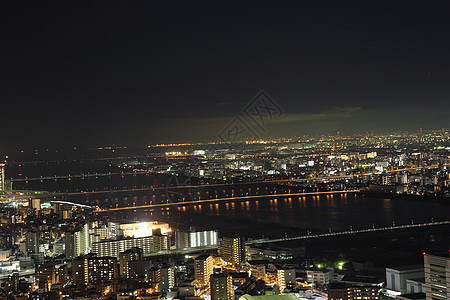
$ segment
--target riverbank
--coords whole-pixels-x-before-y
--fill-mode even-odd
[[[371,197],[377,197],[393,199],[409,200],[414,201],[420,201],[437,203],[449,205],[450,203],[450,198],[444,197],[439,197],[419,195],[406,194],[388,193],[379,192],[367,191],[361,191],[360,194],[364,196]]]

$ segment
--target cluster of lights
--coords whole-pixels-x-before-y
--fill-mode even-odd
[[[152,231],[155,229],[159,229],[161,230],[161,234],[166,234],[170,232],[171,230],[168,224],[167,223],[149,222],[139,222],[141,223],[122,224],[120,225],[120,229],[122,229],[124,233],[125,237],[126,236],[137,238],[143,237],[152,236]]]

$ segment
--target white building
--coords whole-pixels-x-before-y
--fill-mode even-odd
[[[176,249],[182,249],[190,247],[193,248],[198,247],[217,246],[218,242],[218,232],[212,230],[210,231],[188,232],[177,231],[175,234],[176,244]]]
[[[406,293],[425,293],[425,278],[419,278],[415,279],[407,279],[406,282],[407,287],[406,289]]]
[[[98,242],[100,240],[100,236],[98,235],[92,234],[90,233],[89,224],[85,223],[81,231],[78,231],[74,233],[74,240],[73,244],[74,250],[74,257],[75,257],[89,253],[94,242]]]
[[[200,285],[204,286],[209,284],[210,278],[210,277],[213,273],[213,257],[211,256],[205,255],[201,255],[194,259],[194,270],[195,278]]]
[[[96,253],[100,257],[108,256],[109,257],[119,257],[119,254],[131,248],[136,247],[143,249],[144,255],[164,250],[168,250],[170,247],[170,238],[166,235],[153,235],[155,236],[150,236],[138,238],[131,238],[119,240],[111,240],[96,242],[92,244],[92,253]]]
[[[393,268],[386,268],[386,288],[390,294],[396,295],[401,294],[410,293],[407,289],[407,285],[406,281],[409,279],[414,279],[424,277],[424,269],[422,265],[413,265],[411,266],[405,266]]]
[[[167,293],[172,290],[175,286],[175,269],[173,265],[162,267],[161,267],[160,271],[161,275],[161,281],[160,286],[161,292],[166,293]]]
[[[329,269],[323,269],[317,270],[319,269],[315,269],[313,270],[307,270],[307,281],[310,283],[317,283],[322,285],[326,285],[330,283],[332,281],[333,275],[333,270]]]
[[[212,246],[216,246],[218,243],[218,232],[212,230],[210,231],[190,232],[189,237],[189,247],[195,247]]]

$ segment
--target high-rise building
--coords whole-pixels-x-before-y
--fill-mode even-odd
[[[81,231],[79,231],[75,232],[74,236],[75,240],[74,242],[75,250],[74,256],[77,256],[82,255],[88,253],[89,249],[89,230],[88,223],[85,223],[83,226]]]
[[[78,256],[83,255],[88,253],[89,236],[89,232],[87,228],[87,224],[85,224],[82,230],[74,233],[74,257]]]
[[[65,253],[67,258],[71,258],[86,254],[91,252],[92,247],[93,243],[100,241],[100,236],[95,234],[90,233],[89,224],[85,223],[80,231],[72,232],[66,232],[65,239]]]
[[[219,239],[219,245],[218,252],[220,257],[226,262],[230,263],[234,265],[238,265],[245,262],[245,246],[243,238],[239,237],[233,237],[235,238],[227,237],[223,237]]]
[[[25,238],[26,250],[28,254],[35,253],[33,254],[39,253],[39,232],[35,231],[29,231],[28,233],[27,231]]]
[[[219,274],[212,274],[210,278],[210,282],[211,300],[234,300],[234,290],[233,285],[232,276],[226,273]]]
[[[6,189],[5,184],[5,163],[0,163],[0,191],[4,191]]]
[[[45,291],[49,291],[51,287],[51,285],[56,283],[56,269],[54,264],[49,264],[47,265],[45,264],[43,265],[35,268],[35,276],[36,284],[39,288],[44,290]]]
[[[147,272],[147,282],[160,282],[161,280],[161,269],[158,267],[151,267]]]
[[[189,246],[189,233],[187,232],[186,232],[179,231],[175,232],[175,239],[176,247],[177,249],[181,249],[188,248]]]
[[[29,200],[29,205],[34,212],[38,215],[40,211],[41,207],[41,203],[40,199],[32,198],[34,199]]]
[[[407,280],[409,279],[424,278],[424,269],[422,265],[412,265],[410,266],[406,266],[391,268],[386,268],[386,289],[389,294],[395,296],[401,294],[409,293],[410,291],[407,290]]]
[[[124,235],[123,230],[120,229],[120,223],[114,222],[108,222],[109,233],[109,237],[112,239],[117,239],[115,238],[121,237]]]
[[[295,286],[296,280],[296,274],[295,269],[289,268],[285,269],[278,269],[277,272],[277,283],[279,287],[281,293],[283,293],[285,289],[289,286]]]
[[[153,267],[147,270],[147,282],[158,283],[159,285],[160,292],[167,293],[172,290],[175,286],[175,270],[174,265],[168,265],[160,267]]]
[[[70,259],[74,257],[75,257],[75,247],[74,243],[75,243],[74,233],[72,232],[67,231],[65,234],[64,241],[65,239],[65,254],[66,258]]]
[[[130,278],[129,275],[130,275],[129,270],[129,262],[133,261],[137,261],[141,260],[143,256],[143,252],[141,248],[134,247],[127,250],[119,254],[119,260],[120,268],[119,266],[120,273],[120,277],[126,278]]]
[[[205,285],[209,284],[210,277],[213,273],[213,257],[211,256],[205,255],[201,255],[194,259],[194,268],[195,278],[200,285]]]
[[[172,290],[175,286],[175,270],[174,265],[168,265],[160,268],[161,281],[160,282],[160,289],[162,293],[167,293]]]
[[[450,299],[450,253],[444,253],[446,254],[437,255],[425,254],[424,257],[425,286],[426,294],[426,300],[435,300]]]
[[[75,258],[72,262],[72,279],[75,284],[97,284],[115,279],[118,277],[117,259],[114,257],[97,257],[92,254],[87,255]]]

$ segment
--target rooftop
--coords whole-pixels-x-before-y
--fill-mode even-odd
[[[405,266],[402,266],[386,268],[387,271],[388,269],[397,271],[402,272],[409,271],[424,270],[424,266],[422,265],[409,265]]]
[[[240,297],[240,300],[297,300],[297,297],[293,294],[284,294],[272,295],[252,296],[251,296],[247,294]]]

